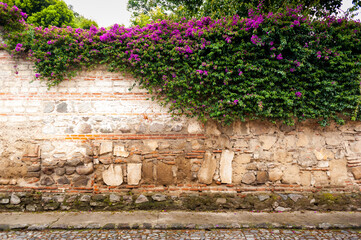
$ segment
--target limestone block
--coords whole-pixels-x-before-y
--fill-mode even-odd
[[[361,141],[355,141],[354,143],[350,144],[350,148],[352,152],[357,153],[361,153]]]
[[[79,123],[76,127],[76,132],[84,134],[89,133],[91,133],[92,132],[92,128],[90,124],[86,123]]]
[[[357,180],[361,179],[361,166],[359,166],[351,168],[351,171],[355,179]]]
[[[277,139],[278,138],[274,136],[270,136],[266,135],[264,136],[260,136],[260,141],[263,149],[268,150],[276,143]]]
[[[308,152],[306,151],[302,151],[299,156],[298,160],[298,164],[303,167],[308,167],[315,166],[317,163],[317,161],[313,153]]]
[[[39,155],[39,145],[37,144],[27,144],[25,147],[25,149],[24,156],[31,157],[38,157]]]
[[[113,154],[116,156],[121,157],[128,157],[130,153],[125,150],[125,146],[123,145],[116,145],[114,146],[114,150]]]
[[[200,122],[195,121],[191,121],[188,126],[188,133],[193,134],[203,133],[202,132],[202,128],[200,124],[198,123]]]
[[[128,163],[127,166],[127,180],[129,185],[138,185],[141,179],[141,174],[142,164],[140,163]]]
[[[317,150],[317,149],[313,151],[314,155],[315,155],[316,159],[320,161],[321,160],[333,159],[334,158],[334,154],[332,153],[333,152],[327,149],[323,148],[319,150]]]
[[[284,141],[283,139],[284,144],[287,149],[292,149],[296,147],[296,140],[297,142],[296,136],[292,135],[287,135],[286,137],[285,135]]]
[[[94,170],[93,163],[87,163],[83,165],[81,165],[76,167],[76,172],[80,175],[87,175],[93,172]]]
[[[149,131],[152,132],[164,132],[165,130],[165,126],[166,128],[165,124],[161,123],[155,123],[157,122],[153,123],[149,126]]]
[[[68,106],[66,102],[61,102],[63,103],[58,104],[56,108],[56,111],[60,113],[64,113],[68,112]]]
[[[104,170],[102,174],[103,180],[106,185],[113,186],[118,186],[122,184],[123,182],[123,175],[121,165],[115,165],[111,164],[107,170]]]
[[[234,152],[229,150],[224,150],[222,153],[220,161],[220,172],[221,182],[224,183],[232,183],[232,163],[234,156]]]
[[[248,172],[244,174],[242,178],[242,182],[246,184],[251,184],[255,182],[256,181],[256,177],[254,173],[252,172]]]
[[[89,178],[86,176],[82,175],[82,176],[77,177],[73,179],[73,183],[74,187],[76,187],[87,186],[89,181]],[[66,182],[67,178],[65,177],[63,177],[64,182],[65,182]],[[59,183],[60,178],[58,181]],[[65,183],[63,183],[65,184],[67,183]]]
[[[157,183],[160,185],[173,185],[175,184],[175,180],[173,175],[172,166],[173,165],[166,164],[162,162],[158,162],[157,165],[156,169],[157,175]]]
[[[325,139],[327,145],[337,146],[340,145],[342,140],[341,135],[339,132],[326,132],[328,133],[324,133]]]
[[[251,162],[251,156],[253,155],[249,154],[241,154],[239,155],[234,158],[234,162],[237,164],[241,165],[242,164],[246,164]]]
[[[151,162],[144,161],[142,165],[142,182],[149,184],[154,182],[153,169],[153,162],[149,161]]]
[[[318,149],[324,148],[326,143],[325,142],[325,138],[322,136],[315,133],[311,134],[313,135],[310,135],[311,140],[311,144],[313,148]]]
[[[274,161],[279,161],[277,162],[285,163],[292,162],[293,159],[292,158],[288,152],[283,150],[276,150],[274,153]]]
[[[148,150],[152,152],[156,150],[158,147],[158,141],[154,140],[145,140],[143,141],[144,145],[147,149]]]
[[[113,161],[112,154],[110,153],[106,154],[105,154],[99,157],[99,161],[103,164],[107,164],[106,165],[113,163]]]
[[[309,141],[310,143],[309,138],[306,133],[299,133],[298,136],[296,145],[298,146],[296,147],[306,147],[309,143]]]
[[[205,126],[206,134],[213,136],[220,136],[221,134],[222,133],[218,130],[217,125],[215,122],[210,120],[210,121],[207,122]]]
[[[316,186],[327,186],[329,183],[328,177],[326,173],[327,172],[321,171],[315,171],[312,173],[313,177],[313,185]]]
[[[345,159],[341,159],[343,160],[334,160],[330,161],[330,181],[331,185],[343,185],[347,184],[344,182],[348,179],[347,174],[347,160]]]
[[[267,171],[258,171],[257,174],[257,183],[263,184],[267,182],[268,180],[268,175]]]
[[[100,146],[99,156],[100,155],[101,155],[113,152],[113,142],[111,141],[104,141],[106,142],[102,142]]]
[[[309,171],[303,171],[305,172],[301,172],[300,177],[301,175],[300,180],[300,182],[302,186],[310,186],[311,184],[311,172]]]
[[[198,174],[198,178],[200,183],[209,184],[213,183],[212,182],[213,176],[217,167],[217,161],[211,152],[207,151],[205,154],[203,162]]]
[[[287,165],[285,168],[284,173],[282,178],[282,182],[288,184],[300,184],[300,174],[299,167],[296,165]]]
[[[235,121],[233,124],[233,131],[235,135],[248,135],[250,133],[249,126],[249,122],[247,122]]]
[[[281,179],[283,175],[283,171],[281,169],[277,168],[270,170],[268,174],[269,174],[269,180],[273,182],[275,182],[279,180],[281,180]]]
[[[138,204],[144,203],[149,201],[147,197],[143,195],[141,195],[136,199],[135,203]]]

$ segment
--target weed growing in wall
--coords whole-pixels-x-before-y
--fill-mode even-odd
[[[50,87],[58,84],[66,78],[71,78],[77,71],[103,64],[108,66],[109,71],[127,71],[137,77],[141,86],[154,94],[161,104],[169,105],[173,115],[181,114],[203,120],[213,119],[226,124],[238,119],[256,119],[281,120],[288,124],[293,124],[293,120],[318,119],[321,125],[326,125],[331,119],[342,124],[347,117],[359,121],[361,41],[361,23],[349,19],[330,16],[314,20],[302,14],[301,7],[285,9],[281,12],[264,14],[250,9],[248,18],[235,17],[218,19],[205,18],[175,22],[164,20],[150,24],[142,28],[136,26],[131,28],[115,25],[109,30],[93,27],[89,30],[57,27],[45,28],[25,25],[21,14],[17,16],[23,27],[13,31],[8,30],[5,36],[7,43],[6,49],[14,55],[26,56],[35,62],[36,78],[45,80]],[[7,21],[13,14],[11,8],[2,4],[0,14],[1,24],[5,26],[13,23]]]

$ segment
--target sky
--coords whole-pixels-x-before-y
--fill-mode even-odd
[[[127,9],[127,4],[128,0],[100,0],[102,1],[96,0],[64,0],[68,4],[72,5],[75,11],[87,18],[89,18],[96,21],[100,27],[107,27],[115,24],[115,23],[119,24],[123,24],[127,27],[129,27],[131,14]],[[352,0],[344,0],[342,9],[345,10],[352,6]]]

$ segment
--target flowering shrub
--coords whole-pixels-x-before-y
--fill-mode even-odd
[[[22,12],[20,9],[15,6],[11,7],[6,4],[7,3],[0,2],[0,26],[4,26],[5,30],[12,30],[10,31],[18,30],[23,28],[25,23],[25,19],[27,18],[27,14]]]
[[[35,62],[36,77],[47,81],[49,87],[58,84],[65,78],[69,78],[84,67],[90,67],[100,64],[106,64],[110,71],[129,71],[139,79],[139,83],[151,93],[157,93],[156,98],[163,104],[168,104],[173,114],[183,114],[205,120],[209,118],[224,123],[229,123],[237,119],[256,119],[282,120],[288,124],[292,124],[294,119],[319,119],[321,124],[325,125],[332,119],[342,124],[346,116],[359,120],[360,82],[360,60],[361,54],[360,23],[344,18],[326,17],[320,20],[311,20],[302,14],[299,8],[287,8],[283,12],[263,14],[250,10],[248,18],[233,17],[214,20],[208,17],[197,20],[175,22],[164,20],[150,24],[142,28],[138,27],[127,28],[115,25],[109,30],[93,27],[88,30],[56,27],[47,28],[26,26],[25,30],[8,34],[8,50],[15,54],[26,54]]]

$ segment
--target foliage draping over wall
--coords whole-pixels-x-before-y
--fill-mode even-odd
[[[281,120],[288,124],[292,124],[294,120],[317,119],[325,126],[332,119],[342,124],[345,118],[359,119],[360,85],[361,30],[360,23],[346,18],[338,18],[327,16],[321,19],[313,20],[302,14],[301,7],[284,9],[283,12],[262,14],[257,10],[250,10],[247,18],[234,17],[218,19],[204,18],[197,20],[175,22],[164,20],[150,24],[142,28],[138,27],[126,28],[115,24],[110,30],[93,27],[88,30],[81,29],[50,27],[51,28],[31,27],[23,23],[23,15],[20,11],[2,4],[0,8],[0,23],[9,31],[5,36],[8,42],[5,48],[15,55],[22,55],[31,58],[35,62],[36,77],[45,80],[50,87],[56,85],[66,78],[70,78],[84,67],[91,67],[101,64],[106,64],[110,71],[129,71],[139,79],[139,84],[151,93],[157,93],[156,98],[163,104],[168,104],[172,113],[198,117],[200,120],[213,119],[223,123],[229,123],[237,119],[254,118],[264,118],[272,121]]]

